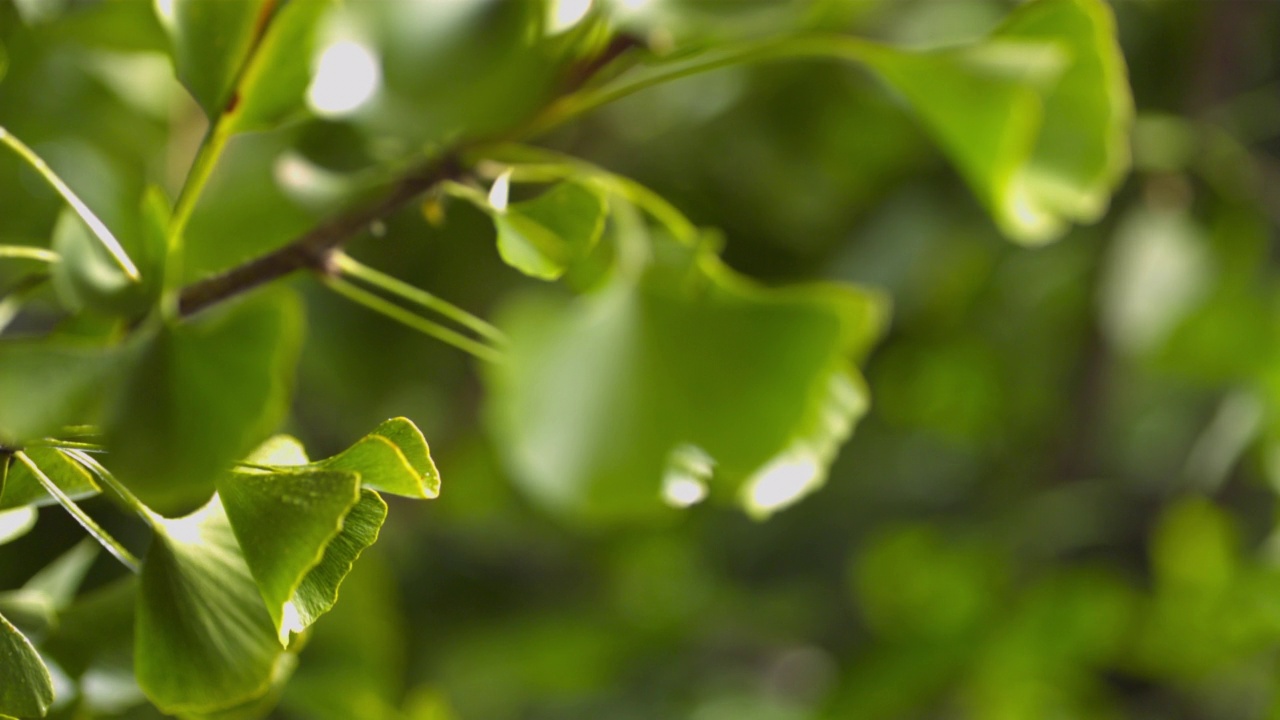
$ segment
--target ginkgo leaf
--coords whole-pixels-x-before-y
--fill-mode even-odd
[[[135,670],[139,686],[159,709],[170,714],[208,714],[249,702],[267,693],[285,655],[256,583],[244,559],[220,500],[216,497],[197,512],[179,519],[154,518],[155,538],[143,565],[137,601],[135,636]]]
[[[141,337],[131,348],[131,363],[105,428],[113,471],[149,505],[163,510],[203,502],[213,493],[215,479],[272,433],[287,411],[294,369],[301,346],[303,317],[295,296],[273,291]]]
[[[1060,236],[1073,222],[1095,222],[1106,209],[1111,192],[1129,167],[1128,127],[1132,119],[1132,101],[1126,84],[1124,60],[1116,41],[1111,10],[1101,0],[1040,0],[1023,5],[988,39],[974,45],[927,52],[910,52],[883,47],[859,49],[859,58],[905,98],[992,213],[1003,232],[1024,242],[1041,242]]]
[[[328,548],[346,528],[346,517],[360,499],[360,477],[357,473],[301,468],[277,472],[249,471],[231,473],[218,482],[218,491],[247,563],[257,583],[282,645],[288,646],[290,632],[301,632],[315,617],[300,617],[295,600],[305,577],[320,563]]]
[[[103,386],[115,372],[117,355],[112,349],[87,344],[24,339],[20,340],[0,340],[0,443],[14,445],[49,435],[63,425],[83,422],[102,392]]]
[[[318,462],[317,466],[335,470],[345,470],[359,473],[363,486],[396,495],[429,500],[438,496],[440,487],[439,473],[431,457],[428,445],[418,428],[408,419],[401,417],[387,420],[351,447],[334,457]]]
[[[297,626],[306,627],[332,608],[337,601],[341,584],[363,551],[375,543],[387,514],[387,505],[375,491],[363,490],[359,501],[344,518],[342,531],[326,546],[323,558],[303,579],[292,601]]]
[[[58,613],[72,602],[76,592],[98,554],[98,545],[93,539],[85,539],[41,570],[19,589],[0,593],[0,612],[13,619],[15,625],[37,635],[43,635],[56,625]],[[34,513],[34,508],[22,508],[13,512],[30,511]]]
[[[864,352],[883,324],[884,304],[874,295],[847,286],[811,285],[774,290],[760,289],[725,268],[711,252],[667,249],[656,255],[665,257],[638,279],[619,277],[601,291],[573,303],[531,298],[509,310],[505,325],[511,339],[507,359],[489,372],[491,421],[516,480],[531,496],[552,508],[577,514],[643,514],[659,507],[660,485],[673,456],[694,447],[711,465],[714,494],[733,496],[752,478],[793,447],[807,447],[805,457],[817,465],[817,479],[793,477],[807,489],[820,480],[833,450],[822,438],[841,436],[841,430],[820,432],[832,395],[832,377]],[[844,430],[866,402],[845,402],[839,414]]]
[[[24,451],[49,479],[74,501],[98,494],[100,490],[92,475],[82,466],[55,448],[31,447]],[[55,504],[56,500],[48,493],[26,465],[11,458],[4,458],[1,462],[9,462],[8,470],[0,495],[0,511],[30,505],[41,506]]]
[[[496,211],[491,214],[497,231],[497,244],[502,259],[509,265],[532,277],[553,281],[563,275],[573,262],[586,256],[598,241],[604,228],[605,203],[600,193],[578,182],[561,182],[532,200],[511,204],[503,211]]]
[[[0,679],[0,715],[9,715],[19,717],[44,717],[54,700],[54,689],[49,671],[30,641],[2,615],[0,615]]]

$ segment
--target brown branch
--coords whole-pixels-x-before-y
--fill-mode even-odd
[[[458,157],[466,148],[457,148],[432,159],[399,179],[385,196],[376,202],[322,223],[286,245],[219,274],[198,281],[182,289],[179,300],[180,317],[187,317],[242,293],[304,269],[322,273],[330,273],[329,260],[333,252],[364,232],[373,222],[386,218],[443,181],[457,178],[464,172]],[[632,37],[620,36],[597,54],[567,68],[557,97],[563,97],[578,89],[638,44]],[[523,137],[528,132],[517,132],[507,140]]]
[[[376,202],[322,223],[288,244],[248,262],[192,284],[182,290],[179,304],[181,316],[186,317],[244,292],[304,269],[329,273],[328,261],[331,253],[364,232],[373,222],[388,217],[442,181],[458,177],[462,170],[455,156],[450,154],[437,157],[401,178],[386,195]]]

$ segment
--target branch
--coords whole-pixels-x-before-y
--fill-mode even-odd
[[[201,280],[181,289],[177,313],[184,318],[247,291],[304,269],[330,275],[334,272],[330,262],[332,254],[364,231],[371,223],[389,216],[443,181],[458,179],[464,171],[458,157],[464,148],[455,148],[432,159],[401,178],[383,198],[375,203],[322,223],[287,245],[221,273]],[[634,39],[623,36],[616,39],[596,56],[585,58],[576,65],[569,67],[558,98],[571,97],[591,79],[638,45]],[[526,136],[554,126],[575,115],[560,113],[553,122],[534,123],[515,135]]]
[[[389,216],[444,180],[455,179],[461,175],[462,169],[453,153],[432,159],[400,179],[385,196],[376,202],[322,223],[287,245],[227,271],[196,282],[182,289],[179,302],[180,316],[186,317],[247,291],[304,269],[329,274],[331,253],[352,240],[374,222]]]

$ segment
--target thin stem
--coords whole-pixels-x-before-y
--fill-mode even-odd
[[[656,64],[633,73],[634,77],[623,76],[616,81],[584,89],[564,97],[549,106],[546,111],[526,128],[525,137],[541,134],[592,110],[657,85],[727,67],[765,61],[806,57],[833,57],[857,61],[867,61],[881,48],[874,43],[846,36],[829,35],[748,41],[726,46],[714,51],[699,54],[691,58]]]
[[[323,282],[334,291],[367,308],[466,352],[479,359],[489,362],[499,362],[502,356],[500,352],[494,348],[476,341],[426,318],[422,317],[346,281],[339,278],[326,277]]]
[[[163,303],[163,309],[168,317],[179,316],[180,287],[183,271],[183,256],[185,231],[196,206],[230,137],[230,133],[224,120],[225,115],[220,115],[214,121],[202,142],[175,204],[166,234],[166,260]]]
[[[94,458],[81,449],[68,448],[63,450],[64,454],[74,460],[93,473],[101,482],[112,490],[117,497],[149,524],[155,525],[156,515],[135,495],[109,471]]]
[[[504,344],[508,341],[503,333],[491,324],[459,307],[427,291],[404,282],[382,272],[358,262],[344,253],[339,252],[334,255],[335,268],[342,274],[362,281],[407,301],[436,312],[470,329],[479,335],[498,344]]]
[[[39,156],[24,143],[0,125],[0,143],[8,147],[31,166],[72,208],[89,227],[129,279],[135,282],[140,280],[139,271],[126,252],[108,228],[93,212]]]
[[[108,533],[55,484],[23,451],[16,451],[13,456],[25,465],[43,487],[86,531],[90,535],[132,572],[140,573],[140,561],[120,543]]]
[[[47,249],[38,247],[17,245],[0,245],[0,259],[21,259],[32,260],[52,264],[58,263],[61,259],[58,254]]]
[[[29,447],[42,447],[63,450],[82,450],[88,452],[106,452],[106,448],[100,444],[59,439],[55,438],[44,438],[25,443]]]

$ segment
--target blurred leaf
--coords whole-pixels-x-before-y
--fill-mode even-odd
[[[98,546],[95,540],[86,538],[44,568],[18,590],[0,593],[0,611],[14,619],[14,624],[25,629],[28,633],[42,637],[56,626],[59,612],[71,604],[77,591],[98,554]]]
[[[547,280],[556,280],[576,262],[586,257],[595,246],[603,231],[605,216],[605,202],[599,191],[577,182],[561,182],[532,200],[516,203],[499,210],[486,202],[480,207],[491,215],[497,232],[497,242],[500,255],[507,264],[532,277]]]
[[[0,676],[5,679],[0,685],[0,714],[9,714],[21,717],[44,717],[54,700],[54,691],[49,671],[32,645],[4,616],[0,615]]]
[[[208,499],[216,478],[271,433],[287,412],[294,368],[301,346],[303,318],[297,300],[290,294],[273,291],[142,336],[131,348],[132,362],[106,428],[113,470],[148,504],[164,508]]]
[[[1025,242],[1041,242],[1060,236],[1072,222],[1094,222],[1105,211],[1112,190],[1129,167],[1128,131],[1132,112],[1123,59],[1115,40],[1112,12],[1102,0],[1039,0],[1021,6],[989,39],[974,46],[920,53],[881,49],[866,56],[872,68],[906,98],[1010,237]]]
[[[98,494],[100,490],[92,476],[86,469],[57,449],[40,447],[30,447],[23,451],[51,481],[75,501]],[[5,458],[9,465],[0,496],[0,510],[6,510],[28,505],[44,506],[57,503],[25,465],[11,458]]]
[[[48,435],[63,425],[86,422],[87,414],[99,398],[104,385],[116,369],[117,353],[108,348],[59,340],[11,340],[0,340],[0,443],[16,444]]]
[[[220,501],[216,498],[192,515],[175,520],[155,519],[155,539],[143,565],[138,596],[135,643],[135,669],[139,685],[160,710],[172,714],[209,714],[255,700],[268,692],[285,656],[258,588],[243,557]]]
[[[231,117],[231,131],[239,132],[265,129],[303,108],[304,95],[311,80],[311,68],[317,29],[326,12],[335,5],[332,0],[287,0],[272,18],[266,34],[239,82],[239,100]]]
[[[663,475],[677,448],[694,447],[711,459],[720,488],[736,494],[750,477],[762,471],[777,473],[772,486],[808,487],[812,473],[824,470],[805,461],[775,470],[768,465],[811,428],[830,400],[832,375],[865,350],[877,334],[885,311],[877,298],[851,287],[813,285],[776,290],[760,289],[733,273],[708,251],[680,249],[637,278],[617,278],[602,290],[571,304],[544,298],[526,299],[507,312],[505,325],[512,339],[507,359],[489,372],[491,421],[518,482],[537,500],[557,511],[612,514],[642,514],[656,510]]]
[[[297,674],[286,690],[283,706],[292,715],[319,720],[403,720],[395,706],[403,687],[404,660],[409,632],[399,607],[396,579],[386,561],[373,553],[355,568],[344,585],[342,602],[312,627]]]
[[[237,75],[245,58],[248,54],[259,26],[268,20],[275,7],[275,0],[174,0],[172,4],[172,22],[169,29],[173,37],[174,64],[177,75],[211,119],[218,117],[228,105]]]
[[[423,499],[435,498],[439,494],[440,478],[425,439],[415,425],[406,418],[400,417],[385,421],[354,445],[334,457],[315,463],[315,467],[359,473],[362,486],[401,496]]]
[[[152,187],[143,199],[141,212],[142,228],[138,238],[123,234],[119,241],[139,269],[141,280],[130,278],[111,254],[89,231],[71,209],[64,209],[53,231],[52,248],[62,259],[52,267],[53,283],[63,304],[75,313],[86,309],[106,314],[139,315],[157,298],[161,285],[165,253],[164,235],[169,213],[167,201],[159,188]]]

